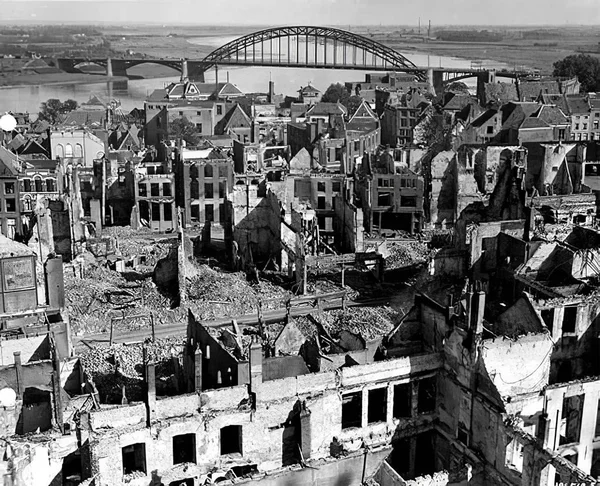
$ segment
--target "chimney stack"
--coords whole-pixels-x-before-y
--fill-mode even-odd
[[[156,406],[156,391],[155,368],[155,364],[148,362],[147,350],[144,347],[143,355],[143,359],[145,366],[145,378],[147,394],[146,400],[147,420],[147,425],[150,426],[154,418]]]

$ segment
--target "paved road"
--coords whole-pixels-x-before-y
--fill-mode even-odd
[[[253,314],[229,317],[208,321],[203,321],[202,324],[208,327],[222,327],[229,326],[234,318],[241,325],[257,325],[257,313]],[[142,342],[153,335],[151,329],[147,328],[139,330],[113,334],[113,343],[133,343]],[[155,325],[155,338],[162,338],[185,335],[187,330],[187,318],[184,322],[167,325]],[[72,338],[76,349],[85,346],[90,346],[97,343],[108,343],[110,339],[110,332]],[[286,308],[263,311],[263,322],[268,323],[280,322],[285,319],[287,313]],[[390,298],[381,298],[346,302],[346,307],[376,306],[389,304]],[[291,317],[308,315],[319,310],[315,307],[307,305],[291,307]],[[343,305],[341,297],[323,303],[322,310],[330,310],[341,309]]]

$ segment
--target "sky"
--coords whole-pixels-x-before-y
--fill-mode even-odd
[[[600,25],[600,0],[118,0],[0,0],[0,22],[23,21],[42,23],[47,22],[107,22],[112,24],[133,23],[236,25],[240,24],[273,26],[296,25],[417,25],[419,17],[424,25],[429,20],[436,25]]]

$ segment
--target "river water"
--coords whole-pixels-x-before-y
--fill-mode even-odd
[[[108,82],[80,84],[64,84],[0,88],[0,114],[7,111],[20,112],[37,112],[41,103],[51,98],[66,99],[73,99],[81,103],[89,100],[91,95],[98,95],[103,98],[119,99],[124,110],[130,110],[136,107],[142,108],[144,99],[154,90],[161,88],[174,81],[179,80],[179,75],[173,70],[173,75],[162,77],[131,80],[120,82]],[[223,67],[218,71],[219,81],[229,80],[245,92],[267,92],[270,78],[275,82],[275,92],[295,97],[299,88],[309,83],[323,91],[333,82],[363,81],[367,71],[290,68],[255,67]],[[469,60],[429,55],[421,53],[410,53],[405,56],[418,66],[465,68],[473,67]],[[203,37],[188,39],[192,43],[216,48],[236,38],[217,36],[215,37]],[[138,74],[149,76],[153,65],[142,65],[132,69]],[[499,62],[485,61],[482,66],[499,69],[509,67]],[[206,82],[215,82],[215,70],[206,73]]]

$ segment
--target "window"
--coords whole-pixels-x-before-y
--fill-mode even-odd
[[[152,221],[160,221],[160,203],[152,203],[151,206],[151,217]]]
[[[67,157],[68,158],[73,157],[73,148],[71,144],[66,144],[65,149],[65,157]]]
[[[146,462],[145,443],[138,443],[122,448],[123,475],[127,475],[136,472],[141,472],[146,474]]]
[[[23,191],[26,192],[31,192],[32,188],[31,181],[30,179],[24,179],[23,182]]]
[[[172,207],[170,203],[166,203],[163,205],[164,211],[164,221],[172,221]]]
[[[394,390],[394,395],[393,414],[394,418],[406,418],[411,416],[411,386],[410,382],[405,384],[401,384],[395,385]]]
[[[183,111],[179,111],[178,113],[180,117],[184,115],[184,112]]]
[[[222,199],[226,197],[226,181],[223,181],[219,182],[219,198]]]
[[[562,326],[562,333],[576,333],[577,306],[570,306],[564,308],[564,312]]]
[[[385,422],[387,419],[387,388],[378,388],[376,389],[369,390],[368,395],[368,423]]]
[[[205,207],[205,221],[210,221],[210,222],[214,221],[214,208],[213,204],[207,204]]]
[[[487,131],[486,129],[487,134],[493,134],[494,132],[494,126],[490,125],[491,126],[487,126]]]
[[[582,423],[582,416],[585,394],[575,395],[576,396],[565,397],[563,400],[562,412],[560,428],[560,434],[559,445],[561,445],[579,442]]]
[[[579,130],[579,123],[575,123],[575,130]]]
[[[436,401],[436,386],[435,377],[425,379],[418,381],[418,413],[429,413],[435,411]]]
[[[190,212],[191,220],[194,221],[199,221],[200,217],[200,212],[199,205],[197,204],[192,204],[190,208],[191,211]]]
[[[4,185],[4,194],[15,194],[15,182],[5,182]]]
[[[223,106],[221,105],[217,105],[217,115],[222,115]]]
[[[220,451],[221,455],[234,454],[242,454],[242,426],[236,425],[232,425],[221,428],[220,432]]]
[[[171,196],[172,194],[171,188],[171,184],[169,183],[163,183],[163,196]]]
[[[202,123],[196,123],[196,127],[197,131],[202,133],[203,130]]]
[[[199,199],[199,183],[197,179],[192,179],[190,186],[190,197],[193,199]]]
[[[178,435],[173,437],[173,464],[175,465],[185,463],[196,463],[196,435],[192,433],[190,434],[186,434]]]
[[[54,192],[56,191],[55,187],[55,183],[53,179],[46,179],[46,191],[49,192]]]
[[[356,152],[360,150],[360,142],[361,141],[357,140],[355,141],[354,142],[354,151]]]
[[[333,181],[332,184],[332,191],[338,193],[341,191],[341,182],[339,181]]]
[[[201,111],[197,111],[196,114],[197,116],[201,116],[202,114],[202,112]]]
[[[391,196],[389,192],[381,192],[383,193],[378,193],[378,206],[385,206],[383,207],[391,206]]]
[[[326,209],[326,198],[323,196],[319,196],[317,199],[317,209],[324,210]]]
[[[403,207],[416,207],[417,203],[417,199],[416,196],[401,196],[400,199],[400,205]]]
[[[559,129],[558,134],[558,135],[559,140],[564,140],[566,135],[566,133],[565,129]]]
[[[213,182],[204,184],[205,199],[206,198],[211,199],[214,197]]]
[[[55,148],[55,157],[60,158],[64,158],[64,148],[62,144],[58,144]]]
[[[207,178],[212,178],[213,176],[213,169],[212,165],[205,165],[204,168],[204,177]]]
[[[324,182],[320,181],[322,182],[317,182],[317,191],[320,192],[325,192],[326,190],[325,182]]]
[[[35,187],[35,192],[43,192],[43,183],[41,178],[37,177],[34,179]]]
[[[16,199],[14,198],[6,198],[5,201],[5,211],[8,213],[12,213],[16,212]]]
[[[159,192],[160,188],[160,185],[157,183],[151,183],[150,186],[150,193],[152,197],[157,197],[161,194]]]
[[[588,126],[588,125],[587,123],[583,123],[582,128],[583,130],[587,130]]]
[[[147,185],[144,183],[143,183],[139,185],[139,190],[138,188],[139,196],[142,197],[147,197]]]
[[[74,155],[74,157],[78,158],[82,158],[83,156],[83,149],[81,144],[77,143],[75,146]]]
[[[593,128],[594,130],[598,130],[600,127],[600,121],[598,120],[594,120],[593,123]]]
[[[394,180],[393,178],[389,180],[389,187],[393,188],[394,186]]]
[[[346,394],[342,396],[342,429],[354,427],[361,427],[362,421],[362,392],[358,392]]]
[[[227,173],[227,166],[225,165],[219,165],[218,168],[218,172],[219,178],[226,178],[228,174]]]

